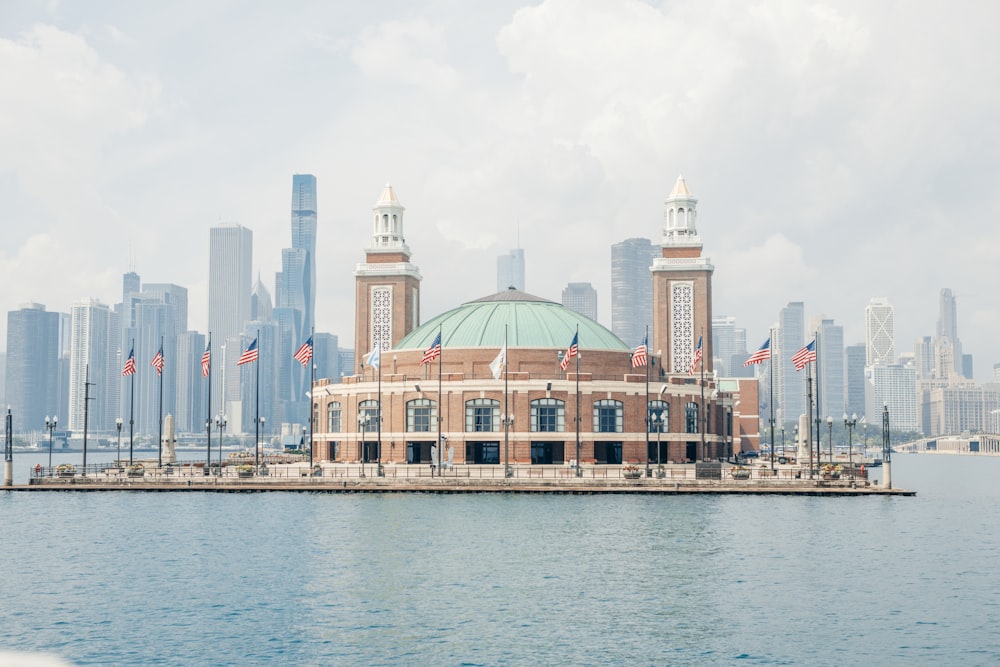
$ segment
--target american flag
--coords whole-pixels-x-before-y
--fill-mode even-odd
[[[816,361],[815,344],[815,339],[795,353],[792,357],[792,362],[796,370],[802,370],[808,363]]]
[[[439,330],[431,345],[424,353],[420,365],[424,365],[437,358],[441,355],[441,334]]]
[[[153,358],[151,364],[156,370],[159,376],[161,375],[164,367],[165,361],[163,353],[162,346],[161,347]]]
[[[122,376],[130,376],[136,374],[136,364],[134,354],[134,347],[133,347],[125,364],[122,372]]]
[[[770,360],[770,338],[768,338],[758,350],[753,353],[743,365],[748,366],[761,363],[766,360]]]
[[[641,366],[646,366],[647,362],[648,347],[647,344],[648,335],[644,337],[642,342],[633,352],[631,364],[634,369]]]
[[[579,352],[578,341],[578,333],[575,333],[570,345],[563,357],[562,361],[560,363],[560,368],[564,371],[566,371],[569,365],[571,358],[578,356]]]
[[[242,354],[237,363],[241,365],[257,361],[258,357],[258,350],[257,341],[256,337]]]
[[[209,340],[201,359],[201,368],[203,377],[207,377],[209,374],[211,362],[211,353],[210,348],[211,344]]]
[[[703,352],[702,349],[702,338],[700,335],[698,342],[689,370],[689,375],[694,375],[696,368],[698,364],[702,359]]]
[[[304,367],[308,365],[313,356],[313,340],[311,335],[298,349],[292,357]]]

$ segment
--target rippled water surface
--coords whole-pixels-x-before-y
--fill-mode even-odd
[[[0,492],[0,647],[49,653],[81,665],[167,665],[340,664],[438,665],[939,664],[1000,664],[1000,638],[994,621],[1000,612],[999,458],[896,455],[894,484],[919,491],[916,498],[712,497],[402,495]]]

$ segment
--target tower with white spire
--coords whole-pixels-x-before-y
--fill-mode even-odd
[[[655,258],[651,270],[653,285],[652,349],[660,351],[665,372],[688,374],[699,338],[702,337],[702,361],[706,374],[712,373],[712,274],[715,268],[707,257],[702,256],[702,242],[696,227],[697,199],[693,197],[683,177],[679,176],[664,206],[665,225],[660,242],[661,256]]]
[[[420,282],[422,278],[417,267],[410,262],[410,252],[403,233],[403,209],[391,185],[387,183],[373,209],[371,242],[366,249],[366,261],[356,266],[355,360],[358,365],[378,342],[383,353],[394,348],[395,344],[419,324]]]

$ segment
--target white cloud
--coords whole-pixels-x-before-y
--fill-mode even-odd
[[[444,28],[420,19],[406,21],[390,21],[365,29],[352,53],[352,57],[366,76],[391,82],[399,82],[423,88],[442,90],[453,89],[458,83],[459,77],[454,68],[442,61],[446,54]]]

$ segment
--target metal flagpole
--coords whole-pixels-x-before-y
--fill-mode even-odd
[[[441,452],[443,448],[442,433],[442,376],[443,352],[443,340],[442,342],[441,352],[438,356],[439,363],[438,391],[437,420],[437,439],[438,469],[440,475],[441,457]],[[439,337],[443,329],[439,324]],[[432,461],[432,475],[433,473],[433,459]]]
[[[206,350],[208,357],[208,365],[206,378],[208,383],[207,388],[207,404],[206,427],[207,437],[206,460],[205,474],[208,475],[211,464],[211,435],[213,423],[212,422],[211,400],[212,370],[211,347],[211,332],[209,332]]]
[[[315,406],[314,402],[315,384],[315,374],[316,368],[314,330],[313,326],[310,335],[310,373],[309,414],[310,431],[309,450],[309,457],[310,471],[312,470],[313,462],[314,424],[315,418]]]
[[[650,357],[648,347],[648,331],[649,327],[647,323],[643,342],[646,347],[645,353],[646,357],[644,361],[645,369],[645,413],[644,417],[645,427],[645,439],[644,443],[645,459],[645,472],[647,478],[651,477],[650,463],[649,458],[650,423],[649,400],[649,372],[650,366],[649,361]],[[658,449],[658,457],[659,455],[659,447]]]
[[[508,340],[508,325],[505,323],[505,337],[504,348],[505,352],[504,365],[504,413],[503,417],[504,435],[504,454],[505,478],[512,476],[509,464],[508,449],[509,451],[509,432],[511,417],[509,412],[508,373],[508,367],[506,355],[510,353],[507,346]]]
[[[806,366],[807,374],[807,426],[806,430],[809,440],[808,458],[809,466],[809,477],[811,480],[813,476],[812,459],[813,448],[812,437],[812,430],[810,426],[812,419],[812,412],[813,408],[812,399],[812,381],[811,366],[807,362]]]
[[[770,416],[769,420],[770,424],[770,456],[771,472],[773,477],[775,470],[775,460],[774,456],[775,444],[774,438],[775,432],[774,428],[775,424],[773,400],[774,396],[773,385],[774,353],[773,355],[774,344],[774,329],[769,329],[769,350],[768,354],[769,376],[769,412]]]
[[[163,410],[162,406],[163,400],[163,373],[161,369],[158,369],[159,383],[159,398],[158,402],[159,418],[158,445],[158,468],[162,468],[162,443],[163,421]],[[161,336],[161,340],[160,351],[162,355],[164,337]]]
[[[582,477],[582,472],[580,454],[581,445],[580,440],[580,392],[579,388],[580,370],[580,358],[578,334],[579,329],[579,325],[577,325],[574,339],[577,343],[576,364],[576,415],[575,419],[576,425],[576,469],[578,477]]]
[[[259,440],[260,428],[259,401],[259,373],[261,349],[260,332],[258,328],[255,341],[257,345],[257,354],[255,362],[255,466],[257,474],[259,474],[260,458],[260,444]]]
[[[384,475],[381,462],[381,443],[382,407],[381,380],[381,361],[378,367],[378,401],[377,424],[377,475],[380,476]],[[379,340],[379,344],[380,356],[381,354],[381,345]]]
[[[699,362],[701,366],[701,376],[700,380],[701,388],[701,460],[705,460],[706,456],[706,443],[707,415],[705,403],[705,365],[703,327],[699,336],[699,342],[702,356]]]
[[[821,398],[820,367],[818,361],[820,357],[821,347],[820,333],[817,331],[814,338],[815,344],[815,353],[816,357],[814,362],[815,372],[815,413],[814,418],[816,434],[816,457],[817,471],[819,471],[821,463],[821,435],[820,430],[822,421],[821,410]]]
[[[130,402],[129,438],[129,464],[133,465],[133,453],[134,431],[134,389],[135,375],[134,371],[131,375]],[[133,337],[132,342],[132,352],[134,355],[135,344],[135,340]]]

